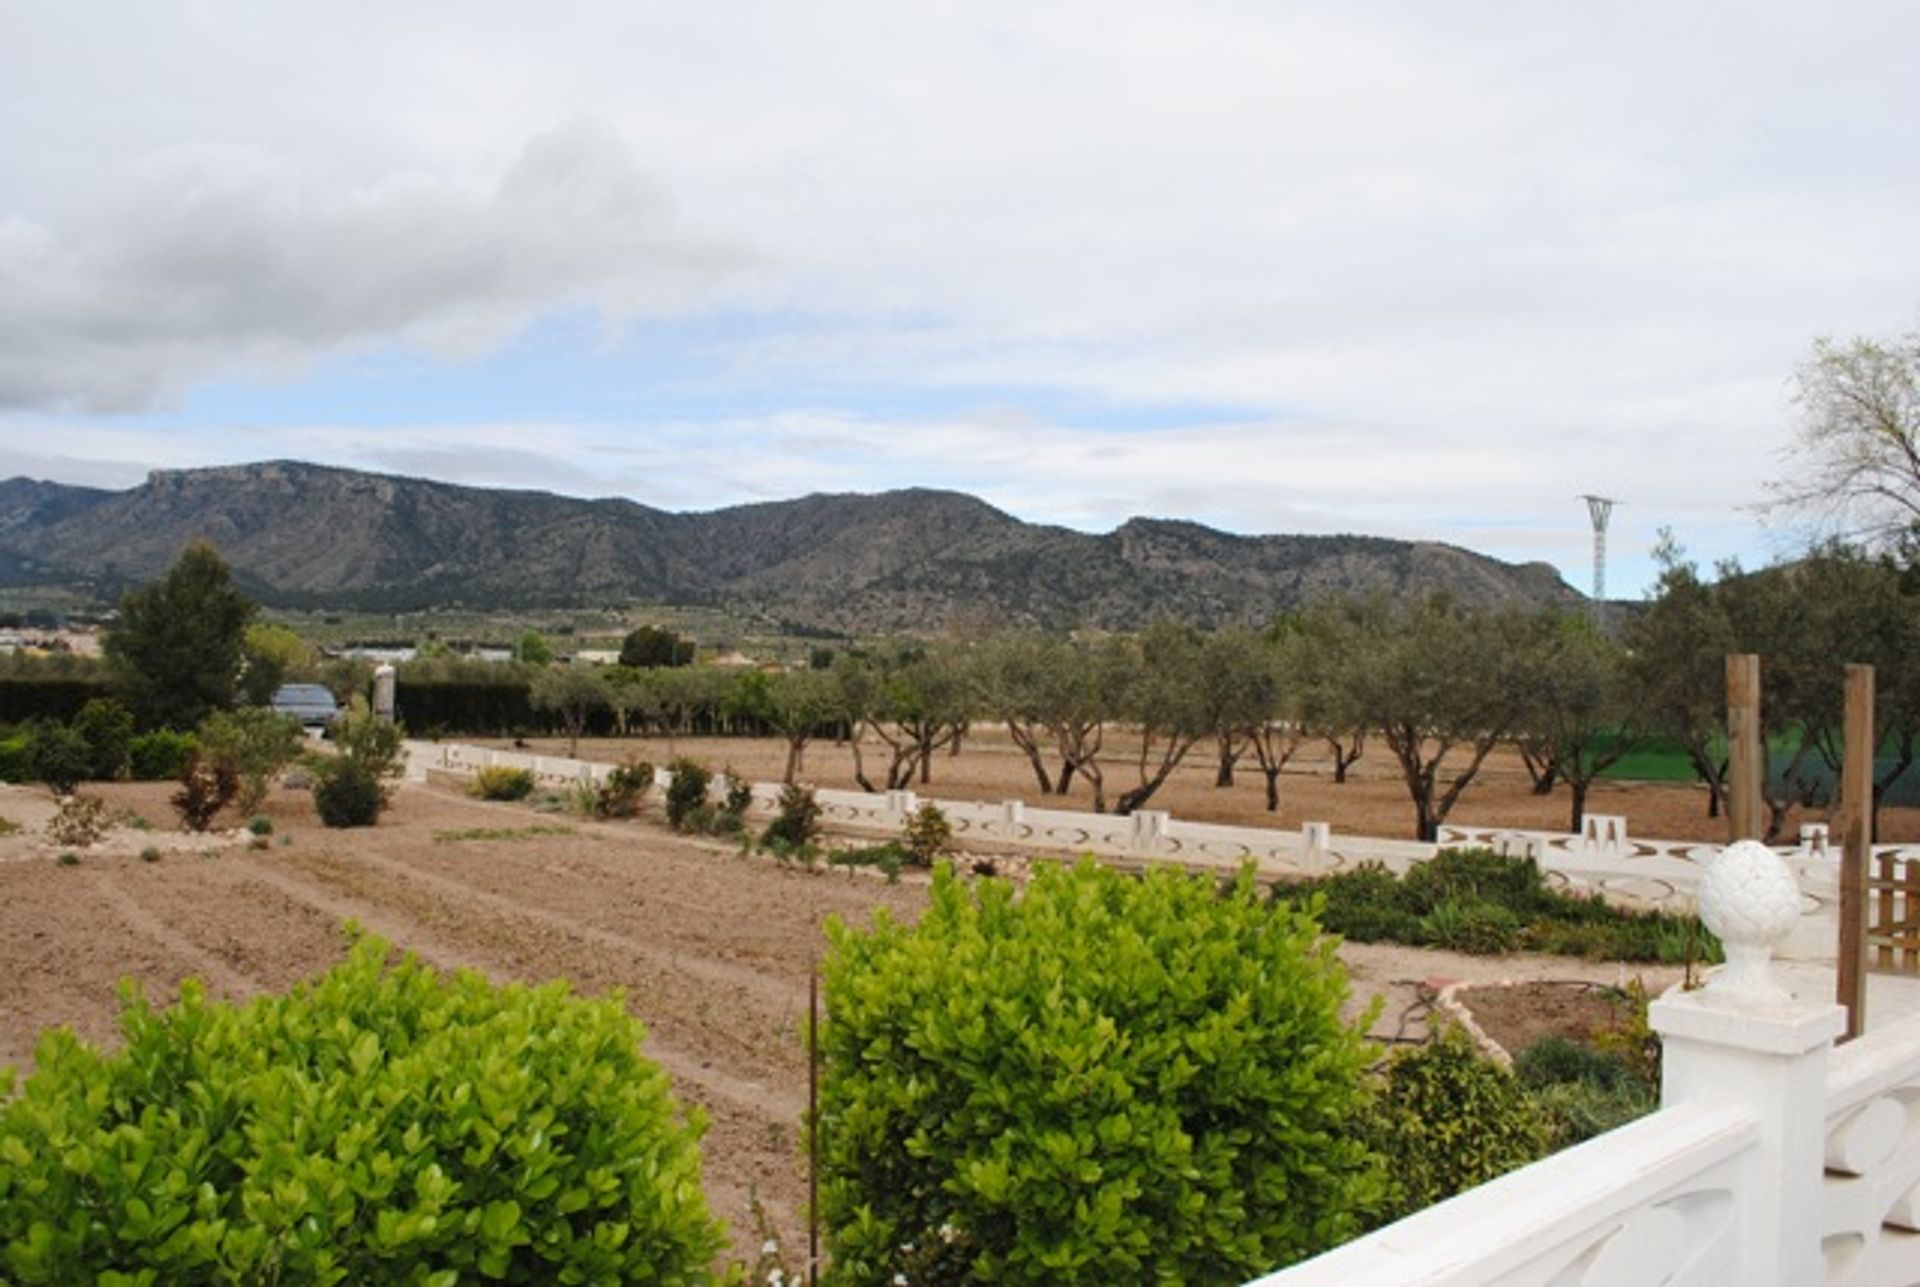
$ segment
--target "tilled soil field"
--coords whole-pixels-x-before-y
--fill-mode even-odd
[[[801,1119],[807,1092],[802,1036],[809,973],[824,943],[819,927],[831,915],[862,923],[880,906],[910,919],[924,902],[924,878],[889,885],[869,874],[812,873],[666,833],[654,820],[599,824],[472,800],[444,788],[405,788],[377,828],[341,832],[320,828],[305,792],[278,790],[266,810],[276,827],[266,849],[251,848],[243,832],[203,839],[172,832],[165,784],[93,787],[118,810],[154,821],[156,830],[118,829],[108,843],[63,866],[39,832],[52,808],[45,791],[0,787],[0,815],[22,828],[0,842],[0,1063],[28,1067],[38,1032],[63,1023],[94,1042],[114,1041],[117,983],[137,979],[157,1005],[173,1001],[182,978],[200,976],[214,994],[237,999],[323,971],[341,956],[343,922],[351,918],[439,967],[475,966],[498,980],[567,978],[583,994],[619,989],[648,1030],[646,1052],[668,1071],[682,1102],[699,1105],[712,1120],[703,1148],[708,1196],[743,1250],[757,1245],[749,1199],[756,1193],[789,1246],[805,1235]],[[1377,991],[1387,1000],[1373,1030],[1383,1038],[1417,1038],[1425,1028],[1425,998],[1436,979],[1579,978],[1615,983],[1633,969],[1536,957],[1472,958],[1386,946],[1347,945],[1341,952],[1355,978],[1354,1013]]]

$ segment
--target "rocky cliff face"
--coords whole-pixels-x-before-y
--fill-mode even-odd
[[[1453,546],[1354,536],[1236,536],[1187,522],[1135,519],[1102,536],[1022,522],[969,495],[920,488],[873,495],[826,495],[691,514],[673,514],[619,499],[583,500],[535,492],[482,489],[289,462],[256,465],[156,472],[141,486],[117,493],[16,479],[0,483],[0,580],[140,580],[160,573],[192,538],[211,539],[255,593],[279,602],[402,609],[448,604],[503,606],[634,600],[689,604],[748,601],[790,621],[851,632],[935,628],[950,624],[1132,627],[1164,614],[1206,624],[1261,620],[1319,594],[1377,590],[1396,596],[1443,590],[1468,603],[1571,602],[1579,599],[1546,564],[1512,565]]]

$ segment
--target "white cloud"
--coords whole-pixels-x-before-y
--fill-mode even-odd
[[[645,374],[601,400],[636,407],[631,423],[542,424],[539,442],[610,457],[548,466],[462,458],[457,445],[494,432],[423,405],[380,435],[396,467],[592,483],[690,507],[817,486],[968,485],[1024,515],[1093,523],[1158,509],[1248,528],[1324,526],[1446,535],[1558,561],[1583,582],[1578,491],[1626,497],[1615,547],[1644,546],[1661,520],[1712,555],[1758,540],[1747,515],[1789,434],[1785,379],[1816,334],[1898,333],[1920,310],[1919,78],[1920,10],[1902,0],[1542,6],[1521,0],[1304,6],[1233,3],[772,4],[338,5],[289,10],[213,1],[122,13],[110,27],[72,5],[26,0],[0,17],[0,117],[36,123],[0,141],[0,403],[136,409],[239,371],[299,380],[318,355],[395,341],[464,357],[485,389],[489,348],[557,305],[593,303],[609,318],[748,315],[764,323],[700,345],[717,368],[671,373],[711,393],[716,426],[661,429]],[[1129,409],[1233,406],[1254,421],[1106,435],[974,411],[1023,388]],[[164,456],[209,460],[301,453],[293,430],[251,437],[209,423],[176,432]],[[785,413],[740,413],[730,395],[790,387]],[[102,434],[110,424],[66,417],[66,446]]]

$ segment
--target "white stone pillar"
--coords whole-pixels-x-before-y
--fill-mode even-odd
[[[1727,946],[1729,963],[1713,974],[1705,987],[1693,992],[1671,991],[1652,1004],[1648,1018],[1663,1042],[1663,1107],[1697,1099],[1740,1104],[1756,1115],[1761,1145],[1742,1160],[1745,1172],[1735,1190],[1741,1283],[1796,1284],[1825,1281],[1820,1222],[1825,1145],[1825,1075],[1831,1044],[1845,1029],[1845,1010],[1829,1001],[1794,998],[1772,977],[1772,949],[1789,935],[1799,915],[1799,890],[1791,872],[1777,854],[1756,842],[1744,841],[1728,847],[1709,866],[1698,891],[1701,916]]]
[[[1302,823],[1303,862],[1309,871],[1317,870],[1330,863],[1331,831],[1329,822],[1310,822]]]
[[[397,673],[395,667],[389,663],[383,663],[374,670],[373,689],[373,712],[380,721],[387,723],[394,722],[396,714],[396,683]]]

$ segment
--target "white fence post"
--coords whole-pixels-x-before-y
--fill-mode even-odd
[[[1330,823],[1309,821],[1302,824],[1303,862],[1308,871],[1315,871],[1330,863],[1331,833]]]
[[[1696,1100],[1739,1104],[1757,1115],[1761,1146],[1743,1160],[1741,1181],[1733,1190],[1742,1284],[1799,1284],[1826,1281],[1821,1236],[1826,1064],[1834,1040],[1845,1028],[1845,1010],[1829,1001],[1800,1001],[1774,981],[1769,964],[1773,949],[1788,936],[1799,916],[1799,890],[1790,870],[1777,854],[1753,841],[1731,845],[1713,861],[1700,885],[1701,918],[1725,941],[1729,962],[1698,992],[1671,991],[1651,1005],[1648,1019],[1663,1041],[1663,1107]]]

